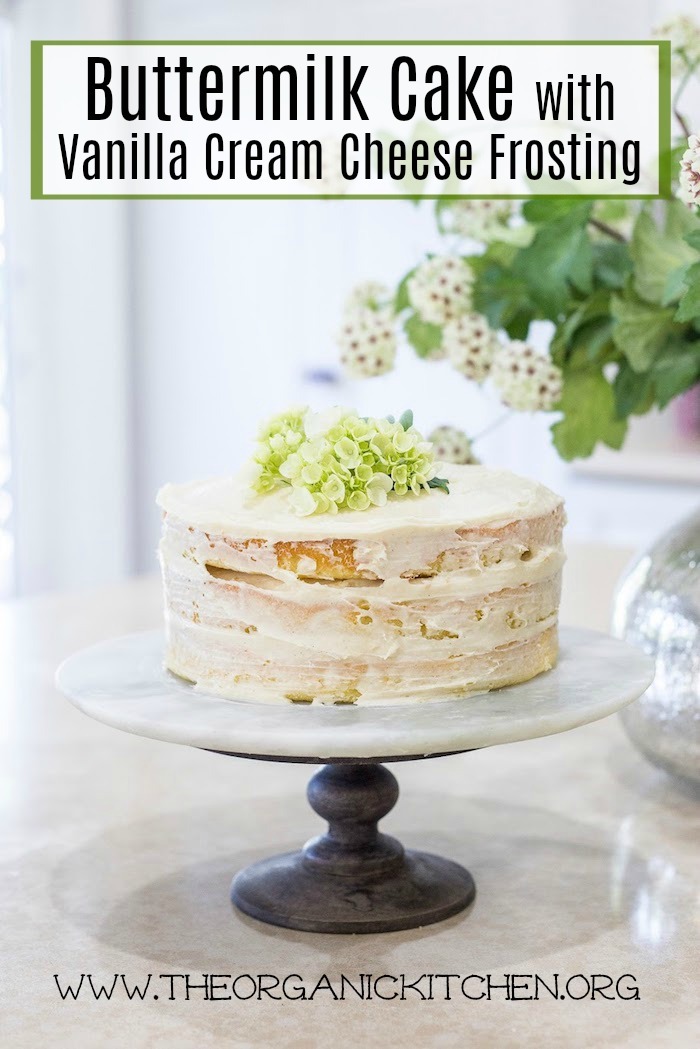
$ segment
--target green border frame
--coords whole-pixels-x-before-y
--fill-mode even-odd
[[[575,200],[600,200],[607,199],[652,200],[671,198],[671,43],[665,40],[422,40],[132,40],[31,40],[31,122],[30,137],[31,149],[30,172],[31,199],[38,200],[332,200],[359,200],[514,199],[518,200],[550,197]],[[50,46],[174,46],[330,46],[334,45],[367,46],[389,45],[400,46],[491,46],[498,45],[521,46],[655,46],[658,50],[659,76],[659,107],[658,176],[659,192],[655,194],[534,194],[530,197],[512,194],[422,194],[417,198],[409,193],[399,194],[131,194],[44,194],[43,189],[43,48]]]

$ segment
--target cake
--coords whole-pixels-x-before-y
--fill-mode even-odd
[[[348,510],[298,517],[291,509],[283,488],[253,498],[244,478],[235,477],[165,485],[157,498],[164,515],[159,553],[165,587],[167,668],[207,692],[254,702],[361,704],[424,701],[460,697],[523,682],[551,668],[556,662],[564,513],[561,499],[542,485],[503,470],[448,464],[449,494],[435,487],[359,511]]]

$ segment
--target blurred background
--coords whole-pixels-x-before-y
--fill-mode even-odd
[[[343,300],[354,283],[372,278],[392,285],[421,256],[439,245],[432,209],[398,201],[29,201],[29,42],[32,38],[251,39],[632,39],[649,37],[653,26],[679,11],[677,4],[648,0],[619,0],[603,6],[584,0],[491,0],[355,0],[351,5],[303,0],[3,0],[0,4],[0,164],[0,597],[95,585],[154,569],[159,521],[153,498],[162,482],[233,471],[247,455],[259,419],[291,403],[347,404],[378,416],[412,407],[421,430],[446,422],[476,434],[502,413],[492,396],[470,386],[443,363],[424,364],[403,348],[396,372],[381,378],[355,383],[341,378],[334,339]],[[691,395],[662,415],[640,420],[623,452],[601,454],[586,462],[567,466],[550,449],[547,418],[516,416],[478,444],[484,462],[533,475],[566,496],[570,538],[641,547],[696,506],[700,481],[696,399]]]

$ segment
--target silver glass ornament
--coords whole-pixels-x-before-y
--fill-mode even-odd
[[[621,717],[630,739],[651,762],[682,779],[700,783],[700,509],[664,535],[628,569],[618,588],[614,604],[613,632],[656,658],[656,676],[653,684],[642,697],[624,710]]]

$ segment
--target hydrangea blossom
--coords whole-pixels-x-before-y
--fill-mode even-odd
[[[443,329],[442,347],[453,366],[467,378],[480,383],[488,376],[494,355],[499,345],[496,335],[490,327],[486,319],[478,313],[468,313],[448,322]]]
[[[341,352],[340,359],[347,374],[353,378],[367,378],[384,374],[393,370],[396,356],[397,340],[393,315],[385,309],[378,310],[365,307],[347,313],[337,337],[337,341]]]
[[[433,256],[419,265],[407,285],[408,296],[411,304],[423,320],[437,325],[441,325],[470,310],[473,279],[472,271],[461,258],[450,256]]]
[[[672,48],[672,73],[674,77],[681,78],[690,70],[700,65],[700,25],[692,18],[686,15],[679,15],[659,26],[654,33],[657,38],[670,40]]]
[[[537,353],[532,348],[521,342],[514,341],[499,350],[494,358],[490,376],[504,404],[516,410],[533,412],[552,410],[560,399],[562,391],[562,372],[549,358]]]
[[[303,442],[305,434],[304,423],[307,408],[292,408],[287,411],[270,418],[261,428],[258,435],[258,444],[253,456],[253,478],[255,490],[261,493],[266,493],[278,486],[280,474],[278,470],[292,452],[296,451]]]
[[[436,428],[430,434],[428,439],[433,445],[435,456],[440,461],[458,464],[466,464],[475,465],[481,462],[474,454],[471,441],[464,431],[452,426],[444,425]]]
[[[682,201],[690,205],[700,206],[700,135],[691,135],[688,139],[688,148],[683,155],[681,162],[680,185],[679,196]]]
[[[354,287],[347,298],[344,305],[344,312],[352,314],[358,310],[367,309],[379,311],[388,308],[392,297],[389,289],[383,284],[377,281],[367,281],[359,284]]]
[[[435,478],[434,449],[412,425],[412,414],[407,412],[398,423],[391,419],[362,418],[352,411],[338,408],[329,413],[313,414],[307,409],[277,416],[263,428],[253,460],[252,489],[261,494],[279,487],[290,486],[290,506],[300,517],[318,513],[337,513],[339,509],[362,510],[385,504],[390,493],[396,496],[417,495],[426,488],[447,484]]]
[[[467,200],[453,201],[449,207],[449,231],[464,237],[486,242],[493,239],[495,233],[507,223],[512,213],[512,206],[509,201],[489,200]]]

